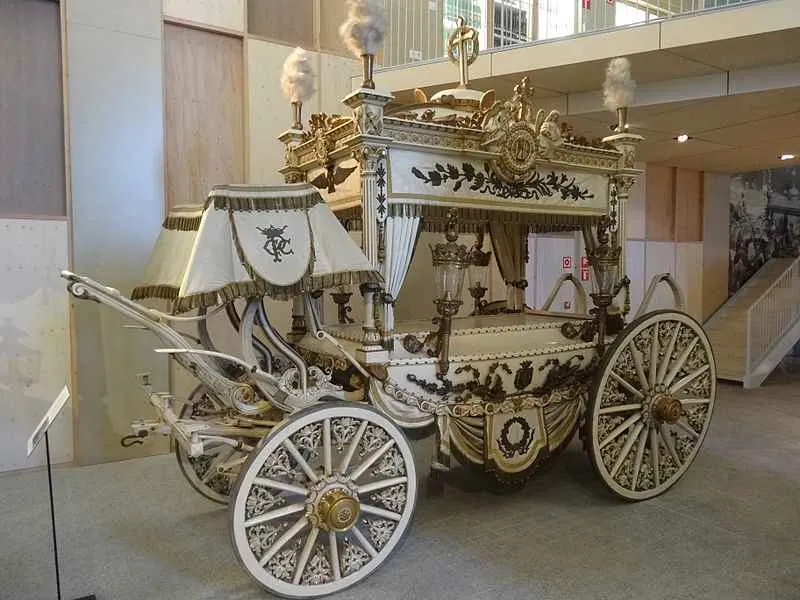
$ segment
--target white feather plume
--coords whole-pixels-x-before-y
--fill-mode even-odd
[[[615,111],[619,108],[631,106],[633,101],[636,84],[632,78],[630,71],[631,67],[630,62],[627,58],[622,57],[611,60],[606,70],[606,77],[603,86],[604,104],[611,112]]]
[[[375,55],[379,49],[384,39],[386,28],[386,17],[384,0],[348,0],[349,10],[347,19],[341,26],[339,31],[344,42],[353,55],[357,57],[367,54]]]
[[[300,47],[296,47],[286,60],[284,64],[280,82],[283,93],[290,102],[306,102],[315,92],[314,74],[311,63],[311,54]]]

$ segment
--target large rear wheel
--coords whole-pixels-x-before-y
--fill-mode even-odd
[[[588,404],[586,447],[593,465],[605,486],[616,495],[630,501],[649,499],[666,491],[682,477],[696,456],[708,430],[716,394],[716,371],[711,345],[700,324],[685,313],[666,310],[646,313],[621,332],[607,350],[595,379]]]

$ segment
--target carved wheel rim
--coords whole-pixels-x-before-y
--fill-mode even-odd
[[[594,466],[608,490],[627,500],[642,500],[659,495],[676,483],[692,463],[707,433],[716,394],[716,370],[711,346],[700,325],[686,314],[673,311],[660,311],[644,315],[620,334],[608,350],[595,381],[588,419],[588,450]]]
[[[190,457],[181,445],[175,442],[175,454],[181,471],[192,487],[199,493],[208,499],[221,504],[228,504],[231,490],[234,482],[235,474],[220,473],[218,469],[221,465],[242,458],[244,453],[222,443],[207,443],[207,452],[198,457]],[[195,388],[181,410],[180,419],[205,420],[218,418],[226,413],[226,409],[220,406],[207,394],[204,386],[200,385]]]
[[[231,506],[231,533],[238,559],[255,580],[272,593],[294,598],[316,597],[340,591],[362,580],[384,562],[404,536],[409,526],[417,498],[417,479],[411,448],[402,431],[389,419],[374,409],[345,402],[327,402],[295,413],[261,442],[249,458],[236,485]]]

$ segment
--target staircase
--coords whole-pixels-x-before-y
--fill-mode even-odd
[[[717,376],[721,379],[741,381],[745,388],[758,387],[800,338],[800,258],[771,259],[739,290],[711,316],[704,326],[713,347],[717,364]]]

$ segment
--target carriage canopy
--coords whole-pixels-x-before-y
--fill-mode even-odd
[[[155,297],[173,300],[175,312],[213,305],[239,297],[266,295],[278,299],[289,299],[300,293],[341,285],[381,280],[358,246],[339,222],[314,187],[307,184],[290,184],[281,186],[226,185],[214,187],[203,207],[175,209],[166,219],[146,270],[142,284],[133,291],[133,299]]]

